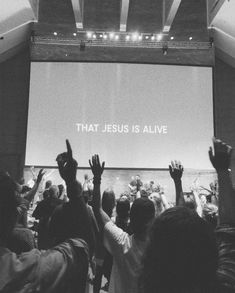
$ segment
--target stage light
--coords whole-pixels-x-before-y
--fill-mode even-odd
[[[114,33],[112,31],[109,35],[110,39],[113,39],[114,37]]]
[[[191,37],[189,37],[190,42],[193,38]]]
[[[75,33],[73,33],[73,36],[77,36],[77,34]]]
[[[115,35],[115,40],[119,40],[119,35]]]
[[[128,41],[130,40],[130,36],[128,34],[125,39]]]
[[[87,37],[90,38],[92,37],[92,32],[87,32]]]
[[[163,36],[161,35],[163,34],[158,34],[157,37],[157,41],[161,41]]]
[[[108,36],[106,35],[108,34],[104,34],[103,36],[104,37],[102,38],[106,40]]]
[[[132,40],[135,41],[138,39],[138,34],[137,33],[133,33],[132,36]]]
[[[96,39],[96,34],[93,34],[92,37],[94,39]]]
[[[169,39],[174,40],[174,37],[173,36]]]
[[[55,35],[53,36],[57,36],[57,32],[52,33]]]

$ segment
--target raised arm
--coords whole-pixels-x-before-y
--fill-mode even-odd
[[[89,216],[88,211],[82,196],[82,188],[80,183],[76,180],[77,166],[77,161],[73,158],[72,151],[70,144],[68,140],[66,140],[67,152],[58,155],[56,160],[58,164],[58,167],[60,175],[64,180],[66,184],[67,190],[67,194],[70,202],[69,207],[70,215],[68,216],[72,219],[76,219],[77,225],[74,225],[74,227],[68,227],[68,231],[70,231],[72,235],[65,235],[71,237],[79,237],[85,240],[89,246],[91,255],[94,250],[94,239],[92,231],[91,220]]]
[[[42,169],[40,169],[40,170],[37,177],[34,185],[30,191],[24,196],[25,199],[29,201],[30,204],[33,200],[36,193],[41,182],[43,177],[45,174],[44,170]]]
[[[93,157],[92,155],[92,160],[88,160],[94,177],[93,178],[93,182],[94,186],[93,193],[92,205],[95,216],[100,229],[101,230],[102,230],[105,224],[110,221],[110,217],[106,214],[102,208],[101,201],[101,193],[100,191],[101,177],[104,169],[105,163],[104,161],[101,166],[100,162],[99,157],[98,155],[94,155]]]
[[[184,199],[183,194],[182,183],[181,179],[184,171],[183,166],[182,166],[180,161],[173,161],[172,161],[170,166],[169,164],[169,171],[170,175],[173,180],[175,185],[176,195],[176,206],[183,206],[185,202]]]
[[[235,192],[232,185],[232,181],[231,181],[229,168],[231,159],[232,150],[231,146],[228,145],[217,139],[213,139],[214,151],[210,146],[209,153],[210,160],[218,175],[219,192],[219,196],[218,200],[219,204],[219,224],[228,224],[235,225]]]

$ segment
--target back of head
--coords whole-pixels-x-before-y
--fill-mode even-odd
[[[46,181],[45,185],[45,189],[49,189],[52,185],[52,181],[51,180],[47,180],[49,181]]]
[[[117,201],[116,210],[117,216],[121,219],[125,219],[129,217],[130,207],[130,201],[126,198],[122,197],[118,200]]]
[[[155,210],[153,202],[147,198],[137,198],[133,203],[130,212],[130,225],[133,232],[137,237],[146,233],[147,229],[154,218],[155,212]]]
[[[6,241],[13,228],[16,222],[17,213],[16,206],[17,206],[15,194],[16,186],[14,182],[10,177],[10,176],[5,173],[1,172],[0,175],[0,239],[4,242]]]
[[[217,248],[214,234],[210,226],[192,210],[184,207],[174,207],[163,212],[160,216],[156,218],[151,229],[149,243],[146,250],[146,254],[143,263],[143,274],[142,278],[143,292],[160,292],[169,293],[180,292],[184,293],[197,292],[204,292],[211,293],[215,293],[217,261]]]
[[[110,218],[112,215],[113,209],[115,206],[115,194],[113,190],[111,189],[107,189],[103,192],[102,201],[102,207],[103,209],[108,215]]]
[[[59,190],[58,186],[54,185],[52,185],[49,189],[49,197],[52,198],[58,198],[59,194]]]

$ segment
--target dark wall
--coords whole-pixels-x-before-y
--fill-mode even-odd
[[[6,169],[14,178],[19,179],[23,174],[23,170],[25,150],[26,135],[27,117],[29,83],[30,65],[30,59],[29,48],[25,47],[15,56],[1,63],[0,64],[0,169]]]
[[[216,136],[229,144],[235,149],[235,68],[232,67],[225,63],[220,59],[216,58],[215,65],[215,116]],[[232,169],[235,170],[235,152],[233,152],[232,163]],[[233,172],[233,182],[235,182],[235,172]]]

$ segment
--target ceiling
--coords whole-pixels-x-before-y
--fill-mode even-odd
[[[174,36],[175,40],[187,40],[191,35],[195,41],[208,41],[207,21],[206,0],[183,0],[179,1],[173,0],[129,0],[129,9],[127,10],[126,31],[129,32],[150,33],[158,33],[162,32],[164,20],[163,19],[163,4],[165,3],[166,10],[176,2],[180,3],[179,7],[175,9],[176,13],[171,24],[169,35]],[[51,33],[57,30],[62,33],[68,34],[76,31],[76,26],[73,5],[74,0],[40,0],[38,18],[38,23],[34,31],[39,34]],[[82,19],[83,29],[87,31],[113,31],[118,32],[120,29],[121,7],[121,3],[127,0],[118,1],[116,0],[83,0]]]
[[[62,56],[68,56],[71,51],[71,58],[82,58],[69,41],[73,39],[72,35],[78,32],[84,32],[84,36],[87,31],[96,32],[112,32],[125,34],[137,32],[141,34],[158,34],[163,32],[163,41],[170,42],[174,36],[174,41],[168,44],[179,50],[171,50],[172,56],[165,57],[162,62],[169,58],[176,60],[180,63],[187,56],[184,62],[204,64],[211,63],[211,51],[205,54],[206,50],[202,52],[198,46],[200,42],[209,43],[210,36],[214,36],[214,42],[217,54],[230,64],[235,66],[235,20],[232,13],[235,9],[235,1],[221,0],[106,0],[1,0],[0,21],[0,61],[6,59],[9,54],[24,43],[28,43],[32,30],[35,36],[45,37],[44,46],[35,47],[34,54],[39,60],[47,55],[51,58],[54,54],[58,59]],[[67,38],[66,48],[60,44],[47,44],[47,38],[62,41]],[[101,51],[100,59],[105,58],[105,49],[98,48],[90,58],[86,50],[87,57],[95,60],[97,51]],[[186,48],[177,48],[176,43],[188,42]],[[122,42],[119,47],[125,47],[127,43]],[[194,46],[193,50],[183,50],[190,49],[190,42]],[[150,55],[155,56],[156,46]],[[143,49],[140,54],[149,55]],[[110,49],[110,56],[115,53]],[[208,32],[208,23],[211,28]],[[113,42],[110,46],[116,47]],[[131,56],[129,51],[127,57]]]

